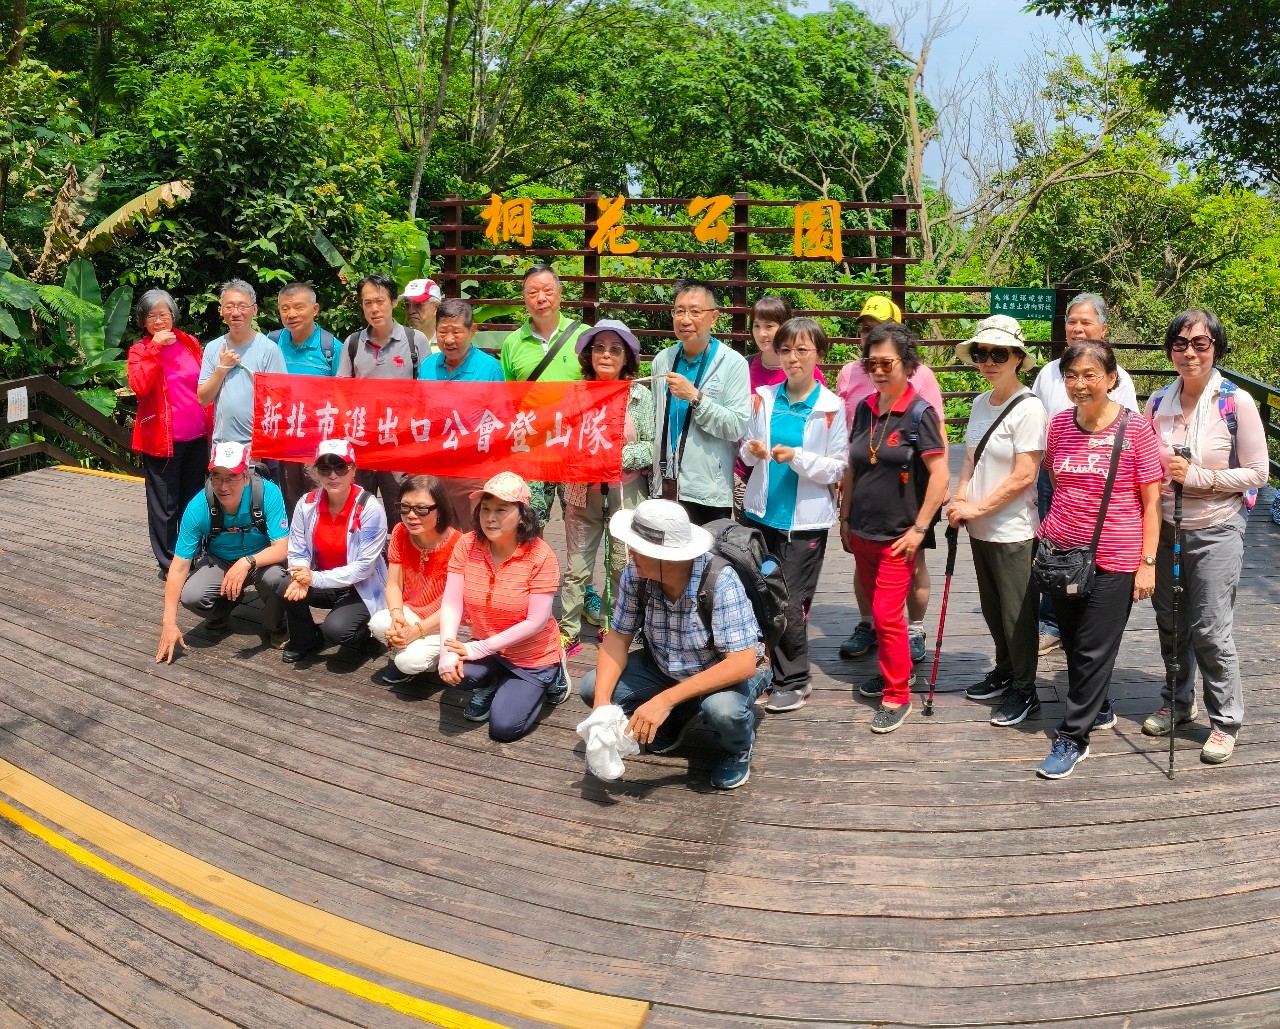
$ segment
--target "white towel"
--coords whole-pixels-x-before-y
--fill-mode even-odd
[[[613,781],[621,778],[625,771],[622,759],[640,753],[639,745],[627,734],[626,729],[629,720],[622,708],[616,705],[609,705],[593,710],[591,714],[577,726],[576,732],[586,745],[586,759],[589,771],[602,781]]]

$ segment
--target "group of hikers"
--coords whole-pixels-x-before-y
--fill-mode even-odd
[[[315,291],[297,282],[279,292],[280,330],[260,333],[254,287],[234,279],[219,289],[225,334],[204,346],[179,328],[176,301],[158,288],[144,293],[135,310],[142,337],[128,352],[129,382],[139,401],[133,443],[143,456],[151,546],[166,584],[157,661],[171,661],[182,641],[178,606],[198,612],[218,631],[252,584],[262,601],[262,635],[291,664],[332,645],[390,652],[377,681],[395,688],[422,674],[471,692],[462,713],[502,742],[521,738],[570,693],[566,657],[581,650],[584,622],[600,628],[596,663],[578,690],[588,706],[621,705],[633,740],[660,755],[676,749],[699,720],[711,730],[722,752],[711,773],[714,786],[730,790],[748,781],[758,705],[775,714],[802,708],[812,689],[807,625],[833,524],[854,561],[857,619],[839,653],[850,660],[876,652],[879,669],[857,691],[880,701],[869,726],[878,735],[898,730],[910,714],[931,583],[921,551],[935,547],[942,520],[968,533],[983,618],[994,642],[994,666],[965,696],[995,705],[991,724],[1012,727],[1038,715],[1037,660],[1060,646],[1069,672],[1065,712],[1038,775],[1061,779],[1089,754],[1090,734],[1115,724],[1110,680],[1132,604],[1151,600],[1169,676],[1143,731],[1158,736],[1197,718],[1196,669],[1212,730],[1200,754],[1210,764],[1229,759],[1244,715],[1232,620],[1248,507],[1269,472],[1263,423],[1255,404],[1214,367],[1228,347],[1223,327],[1212,311],[1187,310],[1169,324],[1164,344],[1177,376],[1139,408],[1134,386],[1107,342],[1107,305],[1085,292],[1068,305],[1065,352],[1023,384],[1036,362],[1015,318],[987,316],[956,352],[988,381],[964,428],[964,466],[951,489],[943,396],[896,304],[883,295],[868,298],[858,320],[861,352],[829,389],[819,366],[829,354],[824,330],[773,294],[760,297],[751,310],[751,359],[714,337],[721,304],[712,285],[689,278],[673,289],[673,342],[653,355],[650,377],[640,377],[641,342],[621,320],[582,324],[563,311],[556,271],[539,263],[523,276],[526,322],[506,338],[496,359],[476,346],[472,307],[421,278],[400,291],[387,275],[366,275],[356,289],[366,325],[340,340],[319,325]],[[487,479],[361,470],[350,440],[323,439],[309,465],[252,459],[254,373],[455,381],[629,381],[619,481],[599,484],[532,482],[508,470]],[[785,584],[779,610],[765,613],[752,577],[718,555],[733,522],[757,532],[769,575]],[[566,554],[558,555],[541,534],[558,501],[565,523]],[[606,553],[603,581],[593,582],[601,544]]]

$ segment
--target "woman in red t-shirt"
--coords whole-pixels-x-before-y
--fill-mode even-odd
[[[400,488],[398,507],[401,520],[391,532],[388,554],[388,572],[386,584],[386,607],[372,616],[368,630],[391,651],[391,662],[374,678],[387,687],[397,686],[435,668],[440,650],[439,626],[441,605],[453,546],[461,535],[453,525],[451,504],[440,480],[430,475],[410,475]]]
[[[1058,414],[1050,422],[1044,464],[1055,484],[1052,505],[1040,528],[1040,537],[1061,548],[1091,545],[1101,506],[1117,431],[1123,431],[1122,448],[1095,555],[1096,573],[1093,589],[1086,597],[1052,597],[1068,667],[1069,689],[1065,713],[1050,753],[1037,771],[1042,778],[1061,778],[1070,775],[1076,763],[1088,756],[1090,731],[1116,723],[1107,697],[1114,664],[1133,602],[1150,598],[1154,592],[1156,551],[1160,526],[1160,484],[1163,472],[1158,441],[1147,419],[1130,414],[1107,394],[1118,385],[1117,362],[1108,343],[1087,339],[1067,346],[1060,363],[1072,408]]]
[[[551,614],[552,600],[559,586],[560,572],[555,553],[540,535],[540,524],[530,504],[530,488],[520,476],[506,471],[491,478],[471,499],[480,501],[474,517],[474,530],[458,539],[450,561],[440,619],[440,635],[445,644],[437,664],[442,681],[474,690],[462,714],[470,721],[489,722],[490,737],[503,743],[515,740],[531,731],[545,701],[556,706],[569,695],[559,628]],[[458,641],[457,632],[464,615],[471,628],[471,641]]]

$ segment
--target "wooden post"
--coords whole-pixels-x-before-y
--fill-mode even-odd
[[[1055,295],[1054,313],[1051,330],[1051,359],[1060,359],[1064,351],[1066,343],[1066,332],[1065,325],[1068,302],[1080,291],[1060,283],[1054,285]]]
[[[731,320],[731,331],[736,334],[746,334],[748,325],[748,317],[746,311],[748,296],[747,289],[749,281],[749,258],[734,258],[731,262],[731,304],[744,310],[733,313]],[[734,222],[732,236],[732,243],[735,253],[750,253],[749,197],[746,192],[735,192],[734,197]],[[734,344],[744,355],[747,351],[746,340],[735,340]]]
[[[455,194],[447,194],[444,199],[450,223],[455,227],[444,232],[444,253],[442,263],[443,292],[446,297],[461,298],[461,260],[458,252],[462,249],[462,235],[459,227],[462,223],[462,198]]]
[[[892,211],[892,227],[894,234],[891,238],[891,256],[896,259],[905,259],[907,255],[907,238],[908,222],[906,205],[907,197],[901,194],[892,196],[892,202],[895,206]],[[891,267],[891,298],[903,313],[904,323],[906,318],[906,266],[898,260]]]
[[[592,278],[600,275],[600,255],[591,247],[591,239],[595,232],[598,213],[598,191],[587,191],[583,203],[585,228],[584,233],[584,249],[590,251],[584,258],[583,265],[584,282],[582,288],[584,302],[580,319],[589,325],[594,325],[598,319],[598,282]]]

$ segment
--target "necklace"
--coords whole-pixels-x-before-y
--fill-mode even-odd
[[[870,464],[876,465],[878,450],[883,446],[888,433],[890,418],[892,411],[886,413],[881,419],[873,409],[873,422],[869,436],[868,445],[868,450],[870,458]],[[875,436],[878,418],[883,421],[883,428],[879,442],[875,442]]]

